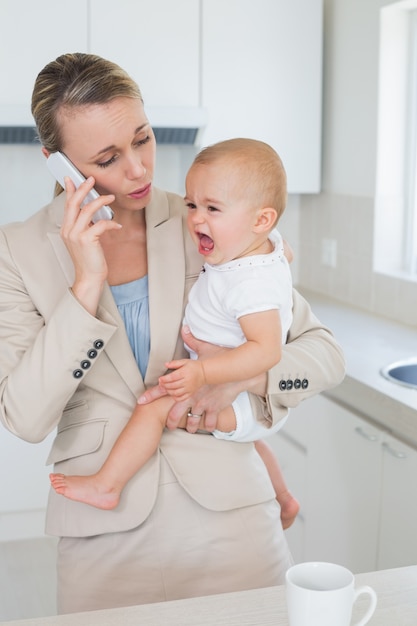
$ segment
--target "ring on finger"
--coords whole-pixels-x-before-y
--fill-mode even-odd
[[[190,408],[187,413],[187,417],[190,418],[190,417],[195,418],[201,419],[204,415],[204,411],[202,414],[197,414],[193,413],[191,408]]]

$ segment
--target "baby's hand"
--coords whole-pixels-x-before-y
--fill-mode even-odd
[[[182,359],[169,362],[165,364],[168,369],[173,369],[174,371],[159,378],[159,384],[165,388],[168,394],[175,398],[176,402],[181,402],[187,399],[196,392],[199,388],[205,384],[205,380],[204,369],[201,361],[186,359]]]

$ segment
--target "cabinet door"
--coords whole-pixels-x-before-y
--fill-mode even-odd
[[[72,0],[69,8],[54,0],[38,0],[31,2],[24,0],[2,0],[0,8],[1,31],[0,46],[0,83],[3,87],[0,91],[0,105],[24,106],[28,119],[31,119],[30,112],[31,95],[35,79],[40,70],[49,62],[61,54],[76,51],[85,52],[87,48],[87,0]]]
[[[306,500],[306,489],[307,457],[305,449],[283,432],[279,432],[267,439],[267,443],[271,446],[277,458],[284,476],[286,484],[291,492],[298,500],[300,504],[300,511],[294,523],[284,532],[295,563],[304,561],[305,543],[305,518],[304,507]]]
[[[378,560],[378,569],[384,569],[417,564],[417,541],[416,537],[417,521],[417,451],[386,434],[382,444],[383,450],[383,484],[381,504],[381,518]]]
[[[311,421],[308,454],[308,496],[306,518],[306,559],[332,561],[342,564],[356,572],[375,570],[376,565],[377,543],[382,463],[381,446],[381,431],[344,408],[322,396],[309,400],[314,406],[314,417]]]
[[[203,145],[233,137],[249,137],[262,140],[272,145],[282,157],[287,172],[289,193],[314,193],[320,190],[322,61],[322,0],[212,0],[203,0],[202,38],[202,105],[208,109],[209,122],[202,137]]]
[[[197,106],[199,102],[199,3],[195,0],[145,0],[141,2],[135,2],[131,0],[90,0],[91,14],[90,51],[105,57],[121,65],[138,83],[147,106]]]
[[[50,484],[48,475],[52,468],[44,466],[46,459],[55,434],[51,434],[39,444],[30,444],[13,435],[0,425],[0,474],[1,478],[0,523],[0,542],[18,539],[44,536],[44,521]]]

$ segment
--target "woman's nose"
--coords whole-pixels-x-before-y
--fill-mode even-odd
[[[144,177],[147,171],[144,165],[141,160],[131,158],[127,166],[127,177],[130,179],[139,179]]]

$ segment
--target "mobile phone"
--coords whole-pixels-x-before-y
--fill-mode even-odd
[[[62,152],[51,153],[47,160],[47,166],[49,170],[62,187],[65,188],[64,176],[69,176],[77,189],[86,179],[68,158]],[[92,221],[94,223],[101,219],[105,219],[109,220],[113,219],[113,211],[109,206],[105,205],[93,214]],[[94,188],[90,190],[83,202],[83,205],[96,199],[100,196]]]

